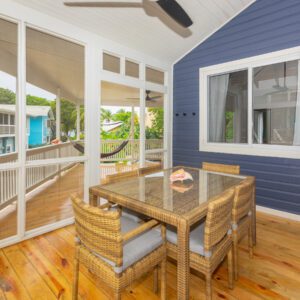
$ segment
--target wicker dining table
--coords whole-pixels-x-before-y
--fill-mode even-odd
[[[96,206],[99,198],[102,198],[169,225],[177,227],[177,240],[178,246],[177,269],[177,298],[181,300],[189,299],[189,278],[190,274],[189,261],[189,232],[192,225],[206,216],[208,203],[216,199],[225,191],[239,184],[248,177],[244,176],[211,172],[200,169],[181,166],[163,170],[158,172],[142,176],[131,177],[117,182],[94,186],[90,188],[90,204]],[[173,172],[181,168],[192,175],[193,180],[187,180],[182,183],[180,182],[170,183],[170,176]],[[252,207],[254,243],[255,243],[255,196]]]

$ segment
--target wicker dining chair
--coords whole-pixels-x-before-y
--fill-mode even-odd
[[[229,288],[233,289],[233,259],[232,248],[233,244],[231,230],[231,214],[234,196],[234,189],[230,189],[217,198],[212,200],[209,204],[206,219],[192,227],[190,231],[190,267],[205,275],[206,281],[206,298],[210,300],[212,297],[212,275],[215,270],[227,255],[228,261],[228,276]],[[172,227],[167,227],[167,231],[166,235],[167,239],[167,255],[176,260],[177,258],[177,238],[176,229]]]
[[[240,174],[240,166],[238,165],[233,165],[219,164],[204,162],[202,164],[202,169],[206,170],[207,171],[219,172],[224,173],[233,174],[237,175]]]
[[[73,300],[78,299],[78,290],[79,264],[81,263],[113,289],[114,293],[114,299],[121,299],[121,291],[142,275],[161,266],[161,299],[166,299],[166,255],[165,232],[163,225],[161,231],[152,228],[158,224],[154,219],[141,225],[125,217],[121,217],[119,211],[109,211],[110,204],[106,203],[100,207],[93,207],[85,203],[75,195],[71,195],[75,219],[76,236],[74,273],[73,294]],[[157,270],[154,274],[154,283],[158,283]],[[158,287],[154,285],[156,292]]]
[[[238,241],[248,235],[248,239],[249,257],[252,258],[253,256],[253,246],[252,223],[252,208],[254,188],[255,181],[254,177],[249,177],[239,185],[235,189],[235,194],[232,212],[232,218],[233,240],[234,274],[235,280],[239,279],[238,278]]]

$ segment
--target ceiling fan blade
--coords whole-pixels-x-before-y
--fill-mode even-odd
[[[115,1],[109,0],[111,1],[107,1],[103,0],[105,1],[96,1],[84,2],[74,1],[64,2],[64,5],[71,7],[99,7],[106,8],[104,7],[111,8],[138,8],[142,7],[142,2],[141,0],[133,1],[127,0],[129,1]]]
[[[158,0],[157,3],[168,15],[181,25],[186,28],[192,25],[193,23],[193,21],[191,19],[181,6],[174,0]]]

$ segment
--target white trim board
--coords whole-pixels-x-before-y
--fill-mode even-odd
[[[17,235],[6,238],[0,241],[0,249],[10,246],[23,241],[26,240],[33,238],[37,236],[42,235],[47,233],[61,228],[70,225],[74,224],[74,219],[72,216],[71,218],[65,219],[52,224],[43,226],[26,232],[26,234],[21,237],[17,236]]]
[[[257,211],[260,212],[275,216],[276,216],[287,219],[295,221],[300,222],[300,215],[295,214],[282,211],[265,207],[257,205],[256,208]]]

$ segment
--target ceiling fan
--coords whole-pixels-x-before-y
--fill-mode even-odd
[[[150,94],[153,92],[149,90],[144,91],[146,92],[146,95],[145,100],[148,101],[155,101],[161,98],[163,96],[152,96],[151,98]],[[132,100],[139,100],[139,98],[127,98],[125,99]]]
[[[142,8],[145,2],[153,2],[158,4],[158,6],[174,20],[178,23],[185,28],[189,27],[194,23],[189,16],[179,4],[176,0],[119,0],[115,1],[111,0],[107,1],[103,0],[101,1],[91,1],[87,2],[81,1],[64,1],[64,5],[72,7],[91,7],[114,8]]]

